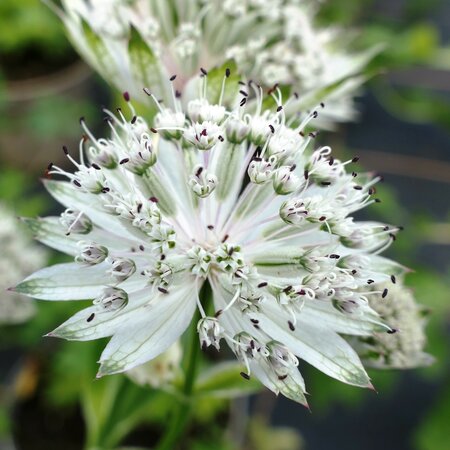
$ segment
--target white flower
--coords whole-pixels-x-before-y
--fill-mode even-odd
[[[369,304],[392,329],[391,333],[375,333],[374,336],[361,338],[354,342],[355,346],[367,365],[377,368],[406,369],[429,365],[434,361],[433,357],[424,352],[426,338],[424,329],[426,324],[426,310],[415,302],[412,292],[402,284],[402,280],[397,280],[393,278],[392,283],[375,286],[373,290],[378,289],[386,293],[380,298],[369,296]]]
[[[168,77],[174,73],[178,76],[173,81],[178,90],[186,91],[185,86],[197,83],[193,78],[202,67],[209,69],[227,64],[247,80],[251,79],[267,88],[277,84],[288,86],[292,95],[296,91],[298,99],[286,106],[290,112],[296,112],[300,107],[304,110],[315,106],[318,97],[328,104],[317,125],[329,126],[336,122],[352,119],[355,114],[352,99],[364,78],[359,74],[374,53],[374,48],[363,54],[348,54],[341,43],[344,33],[332,28],[323,29],[315,26],[315,9],[310,2],[294,0],[235,1],[209,0],[167,0],[158,2],[146,0],[62,0],[62,10],[50,3],[62,20],[79,52],[104,78],[122,91],[127,90],[134,99],[145,99],[142,88],[147,87],[159,98],[170,101]],[[220,80],[215,80],[209,89],[217,93],[220,89]],[[213,120],[204,117],[200,122]]]
[[[68,339],[87,340],[112,336],[101,357],[99,376],[129,370],[151,360],[169,348],[185,332],[197,308],[202,316],[197,326],[200,345],[220,348],[225,340],[245,367],[244,378],[254,375],[270,389],[306,404],[304,382],[297,368],[300,357],[330,376],[349,384],[370,388],[370,381],[356,353],[339,334],[369,337],[375,333],[392,331],[369,305],[368,298],[382,297],[382,292],[361,293],[361,287],[370,282],[384,282],[403,272],[403,267],[377,254],[391,243],[398,228],[370,222],[360,225],[348,215],[374,202],[372,185],[378,180],[362,175],[356,178],[344,170],[352,161],[342,162],[327,155],[330,172],[320,169],[320,175],[313,176],[318,153],[308,149],[312,136],[305,136],[302,127],[318,114],[312,112],[298,128],[288,128],[281,103],[272,111],[262,109],[263,100],[257,90],[257,113],[244,104],[217,116],[208,115],[216,138],[206,145],[201,139],[192,139],[192,130],[204,130],[207,112],[199,112],[198,105],[204,105],[204,96],[188,107],[201,122],[194,122],[176,99],[172,109],[157,104],[164,114],[183,114],[186,118],[182,128],[177,124],[178,134],[168,133],[167,126],[159,131],[156,121],[148,126],[132,109],[128,120],[121,112],[118,118],[108,111],[113,134],[100,144],[83,122],[83,127],[90,140],[82,140],[79,163],[69,156],[76,168],[73,174],[53,166],[48,173],[67,177],[69,181],[45,180],[46,188],[66,209],[62,220],[56,217],[30,221],[42,242],[75,257],[76,262],[48,267],[30,276],[16,287],[17,292],[48,300],[92,299],[93,305],[76,314],[50,334]],[[139,123],[139,135],[151,135],[153,163],[138,171],[128,169],[128,142],[136,137],[135,123]],[[119,162],[115,168],[93,167],[85,158],[83,150],[100,145]],[[228,138],[229,122],[268,123],[268,134],[259,133],[256,144],[253,127],[241,128],[239,140]],[[207,316],[198,292],[206,279],[212,287],[214,315]],[[289,136],[290,150],[279,157],[270,154],[270,141],[281,142],[281,136]],[[212,105],[211,111],[222,111],[222,105]],[[102,189],[91,189],[101,179]]]
[[[165,386],[175,380],[180,371],[180,367],[182,356],[182,349],[180,344],[177,340],[169,349],[152,360],[146,363],[132,369],[126,372],[126,375],[137,384],[144,386],[144,385],[148,385],[154,388],[160,388]]]
[[[21,228],[18,220],[6,206],[0,203],[0,246],[2,254],[0,261],[0,324],[13,324],[23,322],[27,320],[35,314],[35,306],[33,302],[21,295],[11,292],[9,288],[20,278],[44,265],[46,261],[46,252],[42,249],[36,246]]]

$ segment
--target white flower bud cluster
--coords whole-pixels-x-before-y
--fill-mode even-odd
[[[405,369],[429,365],[433,362],[433,358],[424,352],[426,341],[425,328],[427,311],[415,302],[412,292],[399,281],[394,284],[389,284],[389,296],[383,299],[371,298],[369,302],[371,307],[382,317],[391,328],[389,333],[376,333],[373,337],[360,339],[355,345],[367,365],[377,368],[388,368]],[[374,286],[374,289],[384,289],[386,285]]]
[[[36,309],[32,300],[28,299],[23,296],[9,290],[19,278],[24,276],[28,273],[41,267],[45,264],[47,257],[46,252],[32,242],[25,230],[21,228],[18,219],[6,205],[0,203],[0,246],[2,253],[2,257],[0,260],[0,289],[2,293],[0,297],[0,325],[21,323],[29,319],[34,315]]]

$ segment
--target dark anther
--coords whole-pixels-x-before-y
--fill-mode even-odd
[[[61,148],[63,148],[63,151],[65,155],[68,155],[69,153],[68,149],[65,145]]]
[[[260,288],[267,286],[269,284],[266,282],[262,282],[258,284],[257,287]]]
[[[395,275],[391,275],[391,276],[390,278],[392,283],[395,284],[396,284],[396,279]]]
[[[296,168],[296,164],[293,164],[290,168],[290,172],[293,172]]]
[[[385,298],[388,294],[388,290],[389,289],[385,288],[382,293],[382,298]]]
[[[293,323],[290,321],[288,321],[288,324],[291,331],[295,331],[295,327]]]
[[[228,251],[228,255],[230,256],[234,253],[234,249],[235,250],[233,246],[231,246]]]
[[[73,180],[73,182],[77,187],[81,187],[81,183],[77,180],[75,180],[77,179]]]
[[[381,199],[376,198],[375,200],[374,198],[374,202],[377,203],[381,203]]]
[[[288,375],[287,374],[285,375],[279,375],[278,378],[281,382],[282,381],[286,379]]]
[[[322,181],[321,184],[323,186],[327,186],[331,185],[331,182],[327,181]]]
[[[332,166],[334,162],[334,157],[332,156],[330,156],[329,161],[329,165]]]
[[[162,261],[165,260],[166,256],[165,254],[161,254],[160,256],[160,260]]]
[[[91,166],[96,170],[101,170],[100,166],[95,163],[92,163]]]
[[[170,77],[170,81],[174,81],[176,79],[177,75],[173,75]]]
[[[139,203],[137,207],[137,212],[140,213],[142,209],[143,205],[142,203]]]
[[[283,109],[282,105],[281,105],[277,107],[276,111],[279,112]]]
[[[317,118],[318,116],[318,112],[316,111],[315,110],[312,114],[313,119],[314,118]]]
[[[299,98],[299,94],[296,92],[293,93],[293,94],[296,100],[297,99]]]
[[[244,372],[240,372],[240,374],[244,379],[249,380],[250,380],[250,376],[246,373]]]
[[[245,91],[241,90],[238,92],[241,93],[243,96],[248,97],[249,94]]]
[[[315,132],[311,132],[307,135],[312,138],[316,138],[316,137],[318,133],[317,131]]]
[[[159,132],[154,128],[152,126],[150,129],[151,132],[156,134],[157,133]]]
[[[392,233],[389,234],[389,236],[393,239],[391,240],[396,241],[396,235]]]
[[[222,240],[221,242],[223,243],[227,241],[229,237],[229,236],[227,233]]]
[[[306,169],[305,168],[304,175],[305,180],[308,180],[309,176],[309,171]]]
[[[319,219],[320,222],[322,222],[326,220],[326,216],[321,216]]]
[[[214,229],[214,225],[209,225],[206,227],[210,230],[213,230]]]
[[[81,124],[86,121],[85,120],[85,119],[82,115],[82,117],[80,117],[79,121]]]
[[[196,172],[195,175],[198,178],[200,176],[203,171],[203,167],[200,166]]]
[[[368,279],[367,281],[367,285],[368,283],[369,285],[375,282],[374,281],[373,279]]]
[[[182,95],[180,91],[179,90],[175,90],[175,97],[177,98],[181,98]]]
[[[253,324],[254,328],[259,330],[260,328],[258,324]]]
[[[220,317],[221,313],[222,315],[223,310],[221,308],[220,310],[216,311],[215,316],[216,318]]]
[[[358,162],[359,161],[359,157],[358,156],[354,156],[356,157],[352,158],[351,162],[354,163]]]
[[[224,142],[224,140],[223,136],[219,135],[218,138],[218,139],[220,142]]]
[[[110,192],[110,189],[107,187],[103,187],[101,190],[102,193],[106,193]]]
[[[95,313],[93,313],[87,318],[87,322],[91,322],[94,318],[95,317]]]
[[[144,87],[143,90],[146,95],[151,96],[151,93],[148,88]]]
[[[321,101],[320,105],[323,109],[325,106],[326,105],[322,102]]]
[[[225,72],[225,76],[228,78],[231,74],[231,72],[229,68],[226,68]]]
[[[158,199],[155,197],[153,196],[149,198],[150,201],[154,203],[158,203]]]
[[[394,328],[392,328],[386,332],[389,334],[393,334],[397,333],[398,330]]]
[[[166,294],[170,293],[169,292],[167,289],[160,287],[158,287],[158,289],[161,293]]]
[[[354,275],[357,273],[357,270],[354,269],[350,272]]]
[[[246,86],[246,83],[242,81],[238,81],[238,84],[244,86]]]
[[[142,245],[139,245],[139,249],[142,251],[146,250],[145,249],[144,245],[140,244]]]
[[[50,171],[53,167],[53,163],[51,162],[50,162],[47,167],[47,171]]]
[[[201,73],[205,76],[209,75],[208,74],[208,73],[204,68],[200,68]]]
[[[243,98],[240,103],[240,105],[241,107],[245,105],[246,103],[246,98]]]
[[[135,124],[136,120],[137,120],[137,116],[135,116],[137,115],[133,116],[131,120],[131,124]]]
[[[352,187],[356,190],[361,190],[364,188],[362,186],[356,185]]]
[[[259,322],[259,320],[255,319],[250,319],[250,321],[254,324],[258,324]]]
[[[129,93],[125,91],[123,94],[123,97],[126,102],[129,102],[130,101],[130,97]]]
[[[339,259],[340,257],[340,255],[336,254],[333,254],[329,255],[330,258],[335,259]]]
[[[351,175],[354,177],[358,176],[357,175],[357,173],[353,171]]]
[[[126,163],[129,162],[129,158],[126,158],[122,159],[119,163],[120,165],[121,163],[121,165]]]

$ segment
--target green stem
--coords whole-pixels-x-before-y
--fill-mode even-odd
[[[182,437],[188,425],[192,409],[192,396],[200,351],[197,329],[197,325],[200,315],[198,310],[192,321],[189,332],[190,332],[186,357],[185,382],[182,390],[183,396],[177,408],[171,421],[155,450],[174,450]],[[210,296],[211,290],[208,282],[205,282],[200,292],[200,300],[204,306]]]

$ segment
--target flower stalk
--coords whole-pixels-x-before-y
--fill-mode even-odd
[[[198,312],[191,323],[187,343],[187,348],[185,354],[186,358],[185,360],[186,364],[184,384],[182,390],[182,396],[176,410],[170,423],[155,450],[169,450],[174,449],[176,445],[180,440],[185,432],[190,420],[193,404],[193,400],[192,396],[197,372],[200,353],[200,349],[198,342],[197,324],[201,314]],[[200,301],[203,305],[207,304],[211,296],[211,288],[207,280],[200,291],[199,295]]]

